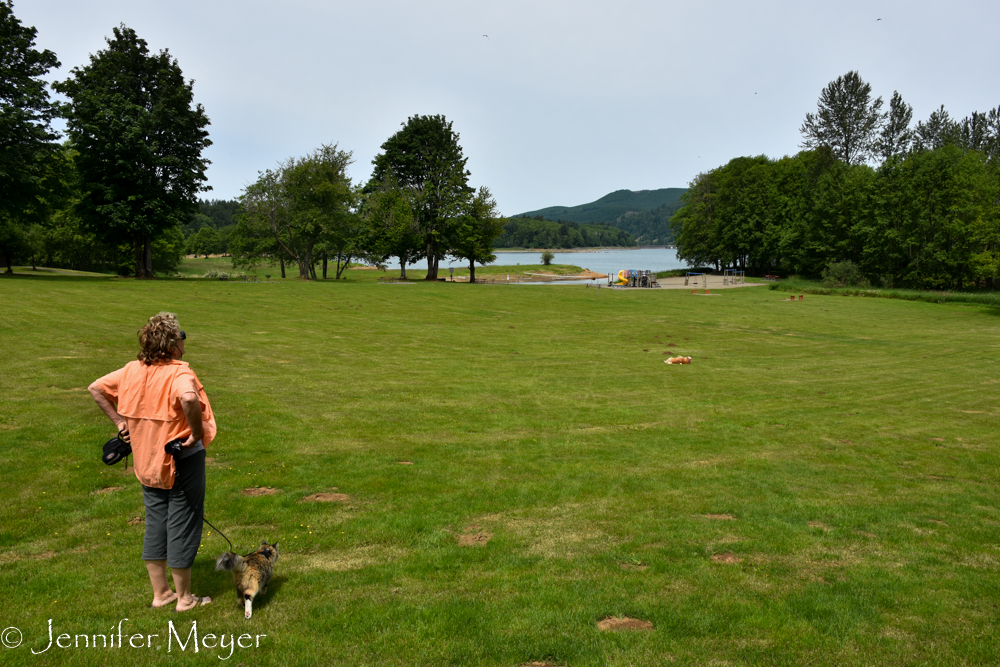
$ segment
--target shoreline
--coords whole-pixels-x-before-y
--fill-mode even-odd
[[[532,249],[494,249],[493,253],[528,253],[543,252],[547,251],[551,252],[568,253],[588,253],[614,251],[657,250],[676,250],[675,246],[642,246],[640,247],[596,247],[561,249],[546,248]]]

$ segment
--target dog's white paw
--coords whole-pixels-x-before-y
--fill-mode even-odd
[[[252,600],[245,600],[245,618],[249,620],[252,616]]]

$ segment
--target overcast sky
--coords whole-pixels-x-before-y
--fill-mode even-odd
[[[578,205],[619,189],[684,188],[694,175],[742,155],[796,153],[801,139],[798,129],[827,82],[855,68],[887,102],[895,89],[914,107],[915,119],[924,119],[942,103],[955,118],[1000,106],[1000,38],[1000,2],[972,0],[937,1],[913,0],[721,2],[546,0],[491,2],[428,0],[422,2],[289,0],[264,2],[254,0],[15,0],[15,16],[38,29],[38,46],[55,51],[63,66],[54,78],[62,78],[103,47],[114,26],[124,22],[157,51],[166,47],[175,56],[212,121],[208,198],[234,198],[262,170],[289,156],[301,156],[326,142],[354,152],[353,179],[366,180],[379,147],[412,114],[442,114],[452,121],[468,160],[472,185],[487,185],[507,215],[552,205]]]

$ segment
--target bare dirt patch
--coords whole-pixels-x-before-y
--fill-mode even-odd
[[[255,497],[262,496],[275,495],[281,491],[278,489],[267,487],[253,487],[242,490],[242,494],[245,496]]]
[[[347,502],[351,499],[349,495],[341,493],[315,493],[303,498],[301,502]]]
[[[533,661],[533,662],[522,663],[519,667],[561,667],[554,663]]]
[[[855,531],[856,534],[866,537],[871,538],[877,538],[877,535],[873,533],[864,531]]]
[[[609,275],[589,270],[585,268],[582,272],[578,274],[581,277],[595,279],[607,278]]]
[[[604,631],[635,630],[649,631],[653,629],[653,624],[648,621],[627,617],[608,617],[597,622],[597,629]]]
[[[493,534],[487,531],[481,531],[479,532],[462,534],[457,536],[456,540],[459,546],[465,547],[484,546],[492,539]]]
[[[702,517],[713,520],[724,520],[729,521],[736,520],[736,516],[729,514],[703,514]]]
[[[401,465],[413,465],[413,462],[411,461],[399,461],[398,464]]]
[[[293,571],[303,571],[314,569],[329,571],[347,571],[363,569],[370,566],[392,562],[406,556],[407,552],[401,548],[383,545],[367,545],[348,550],[325,551],[312,554],[303,554],[286,565]]]
[[[934,519],[928,519],[929,522],[932,523],[944,526],[947,526],[950,525],[943,521]]]
[[[140,525],[144,525],[145,523],[144,517],[140,516],[132,518],[128,521],[128,525],[133,526]]]
[[[724,553],[711,555],[710,560],[715,563],[732,564],[742,563],[743,559],[736,556],[730,552],[726,552]]]
[[[100,489],[94,491],[93,494],[98,495],[105,495],[124,489],[124,487],[120,486],[113,486]]]

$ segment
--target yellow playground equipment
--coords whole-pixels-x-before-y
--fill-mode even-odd
[[[617,275],[617,280],[612,286],[635,287],[657,287],[656,273],[646,270],[620,270]]]

